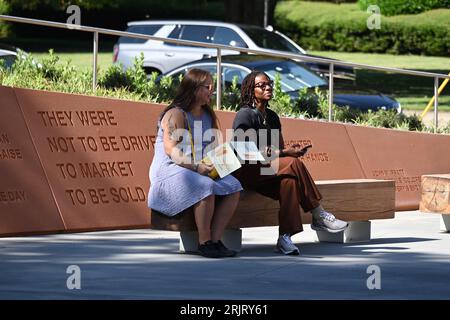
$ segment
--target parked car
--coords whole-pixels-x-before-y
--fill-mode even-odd
[[[3,45],[0,44],[0,60],[3,66],[4,66],[9,69],[14,63],[16,61],[18,52],[17,51],[14,47]]]
[[[289,95],[294,100],[299,99],[299,90],[306,87],[310,90],[317,88],[324,90],[328,89],[328,82],[313,71],[308,68],[304,63],[292,60],[272,57],[253,55],[235,55],[222,58],[222,83],[224,88],[231,87],[234,77],[240,87],[244,78],[253,70],[257,70],[264,71],[274,81],[276,74],[280,74],[281,86],[281,90]],[[401,113],[401,106],[399,102],[392,98],[372,90],[364,90],[353,85],[340,86],[338,84],[334,87],[333,102],[337,105],[342,107],[346,106],[364,111],[369,109],[376,110],[381,108],[387,110],[394,109]],[[206,70],[215,75],[217,63],[215,58],[208,58],[189,63],[175,69],[162,76],[171,76],[175,81],[187,72],[190,68],[198,68]]]
[[[168,21],[138,21],[128,23],[127,32],[138,33],[173,39],[194,41],[261,50],[268,52],[282,52],[307,55],[305,50],[285,35],[271,27],[265,28],[254,26],[208,21],[189,21],[172,20]],[[184,46],[166,42],[126,37],[120,37],[114,48],[113,62],[121,63],[125,69],[132,66],[134,58],[139,56],[142,51],[144,55],[144,67],[148,75],[152,72],[163,73],[189,62],[204,58],[216,56],[218,50],[202,47]],[[354,79],[355,75],[353,67],[335,66],[335,76],[348,79]],[[306,62],[309,67],[325,76],[329,73],[329,64]],[[239,54],[236,50],[223,50],[222,55]]]

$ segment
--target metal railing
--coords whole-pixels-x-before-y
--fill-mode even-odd
[[[371,70],[389,72],[417,76],[434,78],[434,130],[436,131],[438,127],[438,93],[439,79],[450,79],[450,75],[404,69],[375,66],[363,64],[306,56],[301,54],[270,52],[260,50],[244,48],[193,41],[165,38],[136,33],[71,24],[4,15],[0,15],[0,20],[36,25],[66,29],[93,33],[93,90],[96,90],[97,84],[97,71],[98,52],[99,34],[102,34],[160,41],[189,46],[217,49],[217,75],[218,79],[216,93],[216,106],[219,110],[221,106],[222,85],[220,80],[221,70],[222,50],[228,50],[277,57],[329,64],[329,121],[332,121],[332,112],[334,83],[333,79],[334,75],[334,66],[336,65],[361,68]]]

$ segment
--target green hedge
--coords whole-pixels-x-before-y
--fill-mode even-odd
[[[450,0],[358,0],[359,5],[361,9],[365,11],[370,5],[376,5],[380,7],[381,14],[388,16],[403,14],[414,14],[423,12],[429,10],[440,8],[450,8]]]
[[[386,17],[381,17],[381,28],[370,30],[367,26],[368,13],[360,11],[357,4],[344,4],[338,5],[326,3],[317,3],[293,1],[286,1],[278,4],[275,14],[275,19],[278,28],[289,36],[306,49],[324,51],[368,52],[375,53],[410,54],[416,54],[446,56],[450,55],[450,9],[433,10],[416,16]]]

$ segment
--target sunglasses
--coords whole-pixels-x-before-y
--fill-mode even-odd
[[[274,84],[273,81],[268,81],[270,82],[260,82],[254,85],[255,88],[259,88],[263,90],[265,90],[268,85],[272,89]]]
[[[213,91],[214,89],[214,85],[212,84],[208,85],[204,84],[202,84],[199,86],[207,88],[209,91]]]

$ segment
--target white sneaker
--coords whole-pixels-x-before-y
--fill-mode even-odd
[[[299,255],[299,249],[293,244],[291,239],[289,235],[285,234],[281,236],[278,239],[276,247],[277,251],[282,253],[286,255]]]
[[[337,219],[336,219],[334,215],[326,211],[322,210],[320,213],[320,217],[317,219],[313,217],[312,221],[311,226],[312,229],[318,231],[324,231],[332,233],[336,233],[344,231],[348,226],[348,223],[344,221]]]

